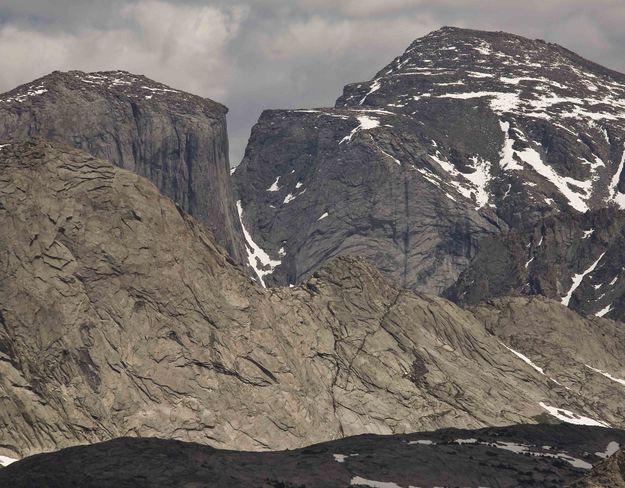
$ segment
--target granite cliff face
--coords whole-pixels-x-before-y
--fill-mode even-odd
[[[125,436],[157,436],[246,450],[292,448],[360,433],[392,434],[445,427],[477,428],[485,426],[558,421],[624,428],[623,394],[625,330],[612,320],[584,318],[546,298],[508,298],[465,310],[442,298],[420,294],[388,284],[374,268],[355,258],[340,258],[298,287],[263,289],[229,261],[204,228],[182,212],[145,179],[78,150],[53,146],[41,140],[2,146],[0,156],[0,328],[0,455],[15,458],[61,447]]]
[[[415,41],[407,50],[367,82],[347,85],[333,108],[265,111],[255,126],[244,159],[234,174],[245,226],[255,244],[266,252],[265,267],[258,266],[268,284],[298,283],[337,254],[354,253],[365,255],[397,284],[437,294],[452,286],[486,242],[504,234],[532,228],[547,217],[558,214],[578,216],[589,210],[625,208],[625,102],[625,76],[593,63],[557,45],[508,34],[444,28]],[[555,298],[564,296],[583,263],[577,262],[563,268]]]
[[[226,248],[235,261],[243,263],[245,255],[241,229],[232,194],[229,171],[226,108],[219,103],[174,89],[141,76],[122,71],[88,73],[72,71],[54,73],[19,87],[0,96],[0,141],[38,136],[79,148],[150,179],[160,190],[212,231],[218,243]]]
[[[625,213],[612,207],[582,214],[561,213],[544,219],[533,226],[496,237],[483,240],[476,256],[454,285],[443,294],[458,303],[474,304],[489,298],[508,295],[543,295],[557,300],[582,314],[609,318],[625,321],[625,283],[623,279],[623,265],[625,261]]]
[[[625,432],[598,427],[532,425],[474,430],[451,430],[390,436],[358,436],[283,452],[258,453],[217,450],[206,446],[169,440],[123,438],[95,445],[70,448],[54,453],[34,456],[0,470],[0,484],[5,483],[13,488],[51,488],[74,486],[85,488],[159,488],[213,486],[221,488],[259,487],[266,488],[341,488],[356,486],[393,488],[472,487],[485,486],[503,488],[560,488],[584,474],[625,442]],[[622,485],[598,485],[607,488],[616,488]]]

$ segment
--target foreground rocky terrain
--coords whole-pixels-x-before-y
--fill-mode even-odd
[[[611,429],[574,426],[515,426],[474,431],[452,430],[391,436],[360,436],[319,444],[296,450],[266,453],[255,453],[218,450],[202,445],[155,439],[119,439],[100,444],[70,448],[56,453],[34,456],[0,470],[0,482],[16,488],[36,486],[40,488],[75,486],[104,488],[173,487],[261,487],[318,488],[351,486],[394,488],[423,487],[511,487],[561,488],[588,472],[592,465],[599,463],[625,442],[625,432]],[[613,464],[619,458],[615,457],[607,462]],[[600,485],[615,488],[621,485]]]
[[[374,268],[357,258],[340,258],[296,288],[263,289],[232,264],[210,234],[143,178],[77,150],[37,140],[0,147],[0,253],[3,270],[0,278],[0,455],[12,458],[78,444],[126,436],[155,436],[210,444],[215,447],[251,450],[294,448],[331,439],[365,433],[391,434],[450,427],[476,428],[492,425],[562,421],[600,426],[625,427],[623,407],[625,331],[619,323],[599,318],[587,319],[546,298],[501,298],[466,311],[444,299],[404,290],[386,282]]]
[[[214,101],[180,91],[141,76],[122,71],[86,73],[79,71],[53,73],[0,95],[0,145],[4,140],[38,136],[79,148],[150,179],[163,194],[171,198],[185,211],[209,227],[216,239],[238,263],[246,260],[242,232],[233,198],[229,172],[228,141],[226,125],[226,107]]]
[[[625,454],[622,450],[594,467],[592,471],[585,475],[582,479],[571,485],[571,488],[625,488]]]
[[[243,161],[234,173],[245,227],[255,245],[266,253],[256,263],[266,284],[297,284],[337,255],[358,253],[370,259],[385,275],[401,286],[439,294],[463,280],[454,296],[461,296],[465,291],[476,299],[503,294],[526,287],[560,301],[573,292],[567,303],[581,312],[623,318],[619,303],[620,290],[597,299],[609,286],[595,293],[587,282],[578,288],[576,278],[607,252],[596,270],[612,275],[625,264],[618,251],[621,214],[608,221],[606,212],[582,219],[583,212],[625,208],[625,104],[625,76],[597,65],[557,45],[503,33],[444,28],[419,39],[369,81],[347,85],[333,108],[265,111],[254,128]],[[561,221],[562,236],[543,236],[550,241],[547,259],[558,258],[541,269],[540,226],[550,218]],[[586,243],[582,240],[597,218],[602,226]],[[474,259],[480,258],[472,273],[460,277]],[[494,246],[498,246],[495,262],[488,262]],[[488,276],[471,284],[486,268]],[[531,249],[522,252],[515,238]],[[479,291],[487,281],[491,293]]]

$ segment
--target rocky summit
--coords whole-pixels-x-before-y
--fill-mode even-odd
[[[402,286],[438,294],[450,289],[478,255],[487,260],[490,243],[501,236],[525,236],[546,218],[579,219],[583,212],[625,208],[625,101],[625,76],[588,61],[558,45],[503,33],[444,28],[414,41],[406,51],[366,82],[349,84],[333,108],[265,111],[254,128],[244,158],[234,174],[244,226],[257,251],[249,255],[266,284],[297,284],[338,254],[357,253],[370,259],[386,276]],[[599,259],[595,269],[600,273],[607,262],[606,246],[598,244],[569,258],[553,281],[550,296],[561,301],[572,290],[571,305],[597,297],[580,295],[576,279]],[[597,313],[609,305],[607,295],[595,304],[577,307],[580,311]],[[526,287],[522,268],[505,289]],[[568,242],[590,228],[580,222],[574,234],[562,240]],[[514,263],[523,266],[532,256]]]
[[[75,149],[37,140],[0,147],[0,252],[4,269],[0,277],[0,456],[15,459],[48,450],[126,436],[159,437],[204,443],[220,448],[255,450],[293,448],[362,433],[395,434],[449,427],[469,428],[524,423],[569,423],[625,428],[623,405],[625,328],[609,319],[586,319],[556,302],[542,297],[500,298],[466,310],[442,298],[403,289],[385,281],[374,267],[357,258],[339,258],[295,288],[263,288],[232,263],[204,227],[183,212],[146,179]]]
[[[79,71],[53,73],[0,95],[0,142],[37,136],[79,148],[150,179],[160,191],[209,228],[220,245],[224,246],[235,261],[242,262],[245,256],[241,229],[232,194],[230,181],[226,119],[227,108],[214,101],[177,90],[144,77],[123,71],[86,73]]]
[[[34,456],[0,470],[0,484],[7,483],[13,488],[50,488],[77,486],[84,488],[136,488],[209,487],[230,488],[247,487],[270,488],[343,488],[350,486],[378,488],[443,487],[562,488],[567,484],[587,474],[594,464],[601,470],[602,462],[625,442],[625,432],[611,429],[575,426],[540,426],[536,425],[474,430],[449,429],[433,432],[391,436],[362,436],[342,439],[291,451],[256,453],[218,450],[205,446],[168,440],[123,438],[95,445],[70,448],[54,453]],[[622,485],[578,485],[586,487],[618,488]]]

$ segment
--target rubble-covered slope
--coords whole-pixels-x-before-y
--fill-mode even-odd
[[[212,231],[218,243],[226,248],[235,261],[246,262],[241,229],[233,198],[229,172],[228,141],[226,125],[226,107],[211,100],[180,91],[141,76],[122,71],[86,73],[78,71],[52,73],[0,95],[0,141],[38,136],[79,148],[150,179],[159,189]]]
[[[256,487],[323,488],[356,486],[394,488],[422,487],[472,487],[485,486],[503,488],[560,488],[587,472],[595,463],[599,463],[625,442],[625,431],[593,427],[533,425],[475,430],[450,430],[390,436],[358,436],[290,451],[259,453],[216,450],[206,446],[159,439],[119,439],[95,445],[70,448],[58,452],[31,457],[0,470],[0,483],[15,488],[74,486],[85,488],[135,488],[141,486],[156,488],[211,486],[223,488]],[[612,488],[620,485],[600,485]]]
[[[568,365],[565,372],[557,362],[543,364],[544,372],[519,356],[519,351],[538,361],[551,357],[552,350],[525,349],[525,343],[495,332],[516,321],[510,309],[528,321],[549,312],[555,341],[560,327],[573,336],[577,327],[587,335],[584,345],[571,342],[568,355],[619,378],[625,377],[622,367],[624,329],[608,319],[585,320],[556,302],[512,299],[479,316],[440,298],[401,289],[386,282],[374,268],[355,258],[340,258],[296,288],[263,289],[233,266],[203,227],[185,215],[145,179],[74,149],[54,147],[43,141],[5,145],[0,150],[0,318],[0,455],[15,458],[61,447],[125,436],[159,436],[245,450],[291,448],[359,433],[398,433],[447,427],[475,428],[488,425],[562,421],[623,427],[623,387],[598,374],[590,382]],[[542,321],[526,332],[543,338]],[[496,328],[489,325],[499,309],[504,310]],[[587,349],[589,344],[605,344],[605,348]]]
[[[581,479],[570,485],[570,488],[625,488],[625,454],[622,450],[597,465],[586,475]]]
[[[268,256],[257,264],[268,284],[297,283],[335,255],[356,252],[367,256],[388,276],[401,285],[438,294],[452,285],[478,251],[482,240],[516,229],[526,228],[555,213],[577,214],[609,206],[625,208],[625,102],[625,76],[586,60],[557,45],[503,33],[444,28],[415,41],[408,49],[369,81],[347,85],[334,108],[265,111],[254,128],[244,158],[234,174],[245,226],[252,239]]]

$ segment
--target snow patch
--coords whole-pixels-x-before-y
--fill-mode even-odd
[[[625,386],[625,380],[621,379],[615,377],[610,374],[598,369],[592,367],[586,364],[584,365],[591,370],[600,374],[611,380],[624,386]]]
[[[347,458],[352,457],[358,456],[360,454],[347,454],[349,455],[341,454],[333,454],[334,460],[339,463],[344,463]]]
[[[499,342],[503,347],[507,349],[533,368],[534,369],[540,373],[541,375],[545,375],[544,370],[531,361],[528,357],[517,351],[507,346],[503,343]]]
[[[372,488],[403,488],[395,483],[391,482],[385,482],[370,480],[363,478],[359,476],[355,476],[351,479],[350,484],[352,486],[356,485],[361,486],[366,486]]]
[[[346,136],[338,143],[350,142],[356,133],[361,130],[369,130],[378,127],[380,124],[379,120],[373,118],[365,115],[361,115],[356,117],[359,123],[359,125],[355,128]]]
[[[381,86],[379,80],[375,79],[370,89],[361,100],[360,99],[359,105],[363,105],[363,104],[368,96],[373,93],[377,91]]]
[[[513,149],[514,141],[509,135],[510,123],[506,121],[500,121],[500,126],[504,134],[504,142],[500,156],[500,165],[503,170],[522,170],[523,168],[514,158],[516,151]]]
[[[490,196],[487,190],[487,187],[491,179],[490,168],[490,163],[476,156],[471,158],[474,164],[473,168],[476,170],[472,173],[463,173],[457,170],[450,162],[443,158],[438,149],[435,154],[427,155],[433,160],[447,173],[456,179],[447,182],[452,186],[463,196],[471,201],[474,194],[477,205],[475,210],[478,210],[487,204]],[[457,179],[461,179],[466,181],[457,181]]]
[[[584,425],[604,427],[611,427],[608,423],[600,421],[574,413],[565,409],[550,406],[540,401],[539,405],[554,417],[566,423],[580,425]]]
[[[11,97],[0,99],[0,102],[10,103],[11,102],[16,102],[21,103],[25,101],[29,98],[48,92],[44,85],[39,85],[32,87],[32,86],[25,89],[26,91],[17,94]]]
[[[453,442],[461,445],[470,444],[476,444],[478,443],[477,439],[473,438],[469,438],[467,439],[457,439]]]
[[[573,283],[570,289],[566,295],[560,300],[562,304],[568,307],[571,298],[574,292],[581,284],[584,278],[589,274],[594,271],[597,266],[606,253],[604,251],[599,257],[592,265],[580,274],[574,275],[572,279]]]
[[[401,166],[401,162],[396,158],[379,147],[379,146],[371,136],[372,141],[378,150],[383,154],[392,160],[399,166]]]
[[[601,458],[606,459],[613,455],[620,449],[620,445],[618,442],[612,441],[607,446],[604,452],[595,452],[595,455]]]
[[[274,182],[272,184],[266,191],[269,192],[275,192],[279,191],[280,188],[279,185],[280,176],[278,176]]]
[[[603,317],[607,314],[613,310],[613,308],[612,304],[610,304],[608,305],[599,311],[595,313],[595,316],[599,317]]]
[[[593,468],[592,464],[580,459],[572,457],[566,453],[550,453],[540,452],[533,449],[528,445],[510,442],[498,441],[492,446],[494,447],[512,452],[518,454],[529,454],[533,456],[561,459],[575,467],[588,470]],[[550,449],[549,446],[544,446],[543,449]]]
[[[318,221],[325,219],[329,215],[328,212],[326,212],[320,216],[317,220]]]
[[[0,466],[6,467],[7,466],[13,463],[18,461],[18,459],[11,458],[4,456],[0,456]]]
[[[609,196],[608,200],[613,202],[618,205],[621,209],[625,209],[625,194],[621,193],[618,189],[618,184],[625,165],[625,148],[624,146],[623,154],[617,170],[610,183],[609,190]]]
[[[577,192],[571,189],[570,185],[590,192],[593,184],[589,181],[581,181],[559,175],[553,168],[544,163],[539,152],[531,147],[515,153],[536,172],[552,183],[562,195],[566,197],[570,206],[582,213],[587,211],[588,207],[582,196]],[[586,194],[586,199],[591,195]]]
[[[246,249],[248,257],[248,263],[256,273],[262,286],[266,287],[263,277],[270,274],[281,264],[281,260],[272,260],[268,254],[253,241],[252,237],[244,226],[242,205],[239,199],[236,204],[246,243]]]

